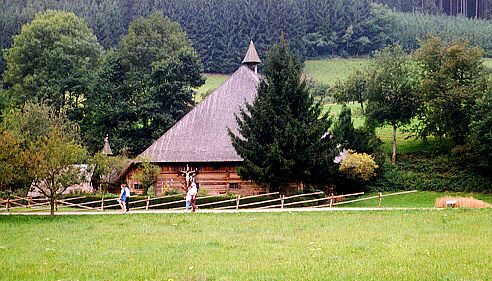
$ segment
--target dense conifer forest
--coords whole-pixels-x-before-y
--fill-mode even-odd
[[[485,49],[487,55],[492,56],[492,43],[491,2],[483,0],[412,0],[325,0],[281,1],[265,0],[258,1],[242,0],[140,0],[2,0],[0,12],[0,49],[8,49],[12,43],[12,36],[20,33],[21,26],[33,19],[36,13],[49,9],[69,11],[84,19],[96,36],[100,44],[106,49],[116,46],[126,32],[131,21],[161,10],[164,15],[179,23],[189,36],[203,63],[205,72],[230,73],[237,69],[250,39],[254,40],[260,56],[265,57],[266,51],[282,33],[302,58],[365,56],[392,43],[397,43],[414,50],[418,45],[418,39],[425,39],[428,33],[439,34],[445,39],[457,36],[465,37]],[[4,72],[5,60],[0,60],[0,73]]]

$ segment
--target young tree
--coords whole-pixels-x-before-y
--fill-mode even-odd
[[[470,132],[471,117],[477,100],[485,90],[487,74],[483,65],[481,49],[470,45],[466,40],[456,40],[448,43],[443,41],[438,37],[431,37],[422,42],[420,48],[414,53],[414,57],[419,67],[420,75],[419,97],[425,105],[419,115],[421,121],[416,129],[418,134],[423,138],[432,135],[449,138],[458,143],[463,143]]]
[[[80,108],[87,94],[90,90],[94,72],[100,63],[100,56],[102,49],[95,36],[82,19],[79,18],[72,13],[48,10],[37,14],[32,22],[24,25],[20,34],[13,37],[13,44],[5,53],[7,67],[4,76],[4,81],[10,95],[18,106],[23,105],[26,101],[41,102],[54,107],[58,112],[65,108],[73,121],[80,118]]]
[[[60,131],[55,128],[50,133],[49,137],[43,137],[30,147],[29,152],[33,167],[33,175],[34,179],[33,184],[42,194],[50,199],[51,213],[51,217],[54,217],[55,204],[55,200],[61,196],[66,189],[70,186],[82,183],[86,178],[89,168],[85,166],[79,165],[87,156],[86,150],[74,141],[66,138]]]
[[[394,163],[396,159],[396,132],[399,127],[409,124],[419,108],[419,104],[415,94],[415,80],[407,54],[402,49],[400,46],[393,46],[376,53],[375,59],[367,70],[368,104],[366,111],[366,122],[372,126],[376,127],[388,124],[393,127],[393,141],[392,162]]]
[[[2,137],[2,145],[5,150],[2,154],[6,157],[0,160],[0,165],[5,165],[4,169],[10,169],[14,172],[8,176],[10,184],[9,189],[27,193],[33,181],[33,169],[30,152],[30,150],[37,142],[49,137],[52,131],[56,129],[60,135],[68,139],[78,139],[78,126],[73,122],[69,121],[64,112],[56,113],[54,109],[42,104],[35,104],[27,101],[22,108],[13,108],[3,114],[3,119],[0,125],[1,129],[4,133]]]
[[[363,71],[357,69],[352,73],[350,75],[345,82],[337,81],[332,90],[334,92],[334,96],[337,102],[348,102],[355,101],[359,102],[361,108],[361,112],[364,113],[364,103],[367,97],[367,83],[365,75]]]
[[[143,195],[145,196],[147,195],[149,190],[157,180],[157,176],[158,176],[161,170],[159,166],[147,161],[141,161],[143,162],[139,163],[139,167],[138,171],[135,176],[135,179],[139,182],[142,187],[143,191]]]
[[[301,80],[301,65],[297,57],[290,53],[288,46],[282,37],[280,42],[274,45],[269,53],[264,71],[264,77],[259,84],[257,96],[252,104],[246,104],[246,110],[242,110],[237,118],[239,130],[239,135],[235,135],[229,131],[233,145],[237,152],[244,160],[243,165],[238,170],[239,175],[243,178],[252,180],[258,184],[269,186],[273,190],[278,190],[283,193],[289,193],[288,184],[293,183],[301,183],[322,186],[330,182],[336,171],[333,161],[336,151],[334,142],[327,132],[331,124],[328,113],[321,116],[320,104],[316,104],[309,92],[305,80]]]

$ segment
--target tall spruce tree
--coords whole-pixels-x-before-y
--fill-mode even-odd
[[[235,135],[229,131],[233,145],[237,152],[244,160],[243,165],[238,170],[239,175],[245,179],[250,179],[258,184],[268,186],[271,191],[290,192],[289,186],[293,183],[301,183],[321,187],[329,183],[337,171],[333,159],[337,153],[335,143],[327,132],[331,124],[331,120],[326,112],[322,117],[320,103],[315,103],[313,96],[309,92],[305,80],[301,79],[301,64],[296,56],[291,53],[283,38],[276,44],[270,50],[264,72],[264,76],[259,85],[258,92],[253,104],[246,104],[246,110],[241,110],[240,116],[236,116],[239,129],[239,135]]]

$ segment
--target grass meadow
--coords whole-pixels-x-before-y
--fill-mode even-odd
[[[46,216],[0,216],[0,270],[3,280],[491,280],[492,274],[491,209],[447,209],[443,210],[395,210],[258,213],[228,213],[216,214],[194,213],[166,214],[134,214],[79,216],[56,216],[53,220]]]
[[[346,78],[356,69],[361,69],[365,66],[369,64],[370,60],[368,59],[358,59],[354,58],[352,59],[338,59],[316,60],[309,60],[305,62],[304,71],[305,75],[322,83],[328,85],[332,84],[338,80],[338,79],[342,80]]]
[[[203,74],[203,75],[206,80],[205,79],[205,84],[200,87],[196,89],[197,95],[195,96],[195,100],[196,102],[200,102],[203,98],[204,95],[213,91],[230,77],[229,75],[215,74]]]

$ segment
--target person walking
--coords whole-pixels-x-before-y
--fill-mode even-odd
[[[194,212],[198,209],[196,205],[196,198],[198,190],[197,186],[193,178],[192,180],[191,187],[189,192],[191,197],[190,203],[192,207],[192,212]]]
[[[188,211],[188,209],[189,209],[192,197],[190,190],[191,192],[191,187],[187,192],[185,199],[186,201],[186,211]]]
[[[126,210],[126,196],[125,185],[121,185],[121,192],[119,198],[117,200],[119,204],[122,209],[123,212],[127,211]]]
[[[130,204],[129,199],[131,195],[131,193],[129,188],[126,184],[124,189],[125,191],[125,198],[126,196],[125,200],[126,212],[128,212],[130,208]]]

